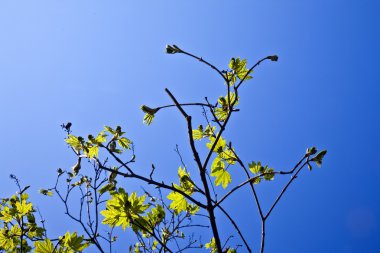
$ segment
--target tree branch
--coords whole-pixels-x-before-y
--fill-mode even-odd
[[[222,248],[215,217],[213,203],[207,181],[206,173],[206,169],[202,165],[199,155],[196,149],[192,133],[192,128],[191,117],[183,109],[171,92],[167,88],[165,90],[176,105],[178,109],[182,114],[185,118],[187,122],[188,133],[188,137],[194,158],[198,166],[201,179],[204,187],[204,191],[206,195],[207,202],[207,206],[206,208],[209,214],[210,218],[209,218],[218,252],[222,253]]]

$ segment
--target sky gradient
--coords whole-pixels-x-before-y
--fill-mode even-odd
[[[209,67],[182,55],[168,55],[164,53],[165,45],[173,43],[188,51],[205,58],[222,69],[226,68],[231,57],[247,58],[249,65],[268,55],[278,54],[279,62],[266,62],[257,68],[251,81],[247,82],[241,94],[240,113],[233,118],[225,137],[232,141],[244,161],[260,160],[279,170],[291,168],[311,145],[328,151],[323,167],[310,172],[304,171],[294,183],[273,213],[268,223],[266,252],[296,253],[301,252],[318,253],[322,252],[373,253],[379,251],[380,225],[380,169],[378,164],[380,137],[380,76],[378,60],[380,56],[379,12],[380,4],[375,1],[330,0],[310,1],[180,1],[45,1],[1,1],[0,6],[0,107],[2,142],[0,147],[1,167],[0,186],[1,198],[17,191],[8,174],[16,174],[24,185],[31,185],[32,200],[39,206],[54,233],[64,233],[71,223],[58,223],[57,213],[62,212],[60,219],[66,218],[58,201],[41,197],[37,192],[39,188],[53,185],[58,167],[69,169],[76,161],[63,141],[65,136],[60,127],[63,122],[72,121],[74,134],[83,135],[100,132],[104,125],[122,125],[136,145],[137,162],[135,166],[148,171],[153,162],[162,178],[175,176],[180,162],[173,149],[177,143],[183,152],[185,161],[194,167],[185,138],[186,127],[181,115],[174,109],[161,112],[149,128],[142,124],[141,104],[157,106],[171,103],[163,88],[169,88],[180,101],[202,101],[205,96],[214,101],[225,93],[223,82]],[[260,230],[254,205],[232,210],[236,203],[245,200],[243,194],[225,204],[234,216],[244,216],[251,224],[243,227],[254,244],[258,242]],[[259,194],[267,208],[278,193],[277,181],[259,188]],[[49,209],[53,202],[59,207]]]

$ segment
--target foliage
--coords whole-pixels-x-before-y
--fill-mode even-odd
[[[226,70],[221,70],[203,59],[185,51],[174,45],[168,45],[165,51],[169,54],[184,54],[201,62],[215,70],[224,81],[226,92],[214,103],[210,103],[207,98],[202,102],[182,103],[166,88],[166,92],[174,103],[154,108],[144,105],[140,106],[144,114],[143,121],[146,125],[151,125],[159,110],[175,106],[183,117],[187,128],[187,137],[195,163],[186,168],[178,147],[176,150],[182,162],[177,171],[178,182],[167,182],[153,175],[156,169],[154,164],[149,172],[132,168],[136,158],[133,143],[120,126],[113,127],[105,126],[99,133],[85,137],[73,135],[70,122],[61,126],[67,134],[65,141],[75,155],[75,163],[69,170],[58,169],[56,184],[39,192],[46,196],[56,196],[62,202],[66,216],[81,225],[83,235],[68,232],[55,238],[48,238],[43,221],[37,224],[35,216],[36,211],[27,194],[28,186],[22,189],[17,178],[12,176],[19,189],[18,193],[1,201],[0,216],[1,223],[0,234],[0,252],[34,252],[39,253],[62,252],[81,252],[88,248],[95,248],[100,252],[114,252],[113,245],[119,238],[113,233],[119,227],[124,231],[129,229],[134,236],[127,242],[119,242],[129,246],[129,252],[183,252],[191,249],[222,253],[264,251],[265,233],[265,223],[282,196],[304,167],[312,168],[313,163],[320,167],[327,150],[318,151],[315,147],[308,148],[302,158],[292,169],[283,171],[275,169],[259,161],[243,162],[231,141],[225,139],[223,135],[232,116],[239,111],[239,93],[243,84],[252,78],[253,70],[263,61],[278,61],[277,55],[265,57],[248,69],[247,59],[235,58],[231,59]],[[262,224],[261,247],[253,249],[248,240],[222,203],[242,187],[248,187],[252,194],[252,200],[257,206]],[[291,177],[269,209],[265,212],[261,206],[256,190],[263,181],[274,181],[275,176],[290,175]],[[192,118],[183,108],[190,107],[201,107],[204,123],[193,129]],[[232,235],[223,233],[218,222],[217,215],[223,215],[235,231]],[[138,179],[143,186],[142,191],[129,189],[126,181]],[[243,182],[235,182],[238,170],[247,176]],[[78,206],[69,205],[69,200],[74,197],[79,198],[79,215]],[[200,154],[199,142],[207,148],[202,160]],[[228,240],[236,235],[239,239],[235,243]],[[202,244],[202,237],[206,235],[208,243]],[[197,235],[195,227],[205,230]]]

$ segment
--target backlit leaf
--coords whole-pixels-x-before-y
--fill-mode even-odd
[[[215,185],[217,186],[221,184],[224,189],[230,184],[232,180],[231,177],[230,173],[225,169],[225,165],[223,161],[218,157],[216,157],[213,162],[211,168],[211,176],[215,177]]]
[[[34,242],[35,249],[34,250],[35,253],[52,253],[54,250],[54,246],[53,244],[50,240],[46,238],[44,241],[38,241]]]
[[[123,137],[118,140],[118,144],[124,149],[131,149],[131,147],[132,141],[127,138]]]

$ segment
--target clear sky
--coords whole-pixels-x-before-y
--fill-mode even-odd
[[[165,45],[173,43],[212,62],[220,68],[226,68],[231,57],[244,57],[252,64],[266,55],[279,54],[279,62],[261,64],[243,90],[240,106],[241,111],[232,121],[226,137],[233,142],[244,161],[260,160],[278,169],[291,168],[303,154],[306,148],[314,145],[328,151],[324,166],[311,172],[304,171],[291,187],[268,221],[266,252],[296,253],[301,252],[318,253],[322,252],[369,253],[379,252],[380,224],[380,122],[380,75],[378,62],[380,57],[380,5],[377,1],[363,0],[215,1],[73,1],[40,0],[28,1],[0,1],[0,128],[2,143],[0,147],[1,166],[0,187],[1,198],[15,193],[16,189],[8,174],[16,174],[24,185],[31,185],[32,200],[37,203],[48,220],[48,226],[57,233],[64,233],[68,227],[62,208],[56,200],[43,198],[37,194],[38,188],[53,185],[57,167],[70,168],[76,161],[63,142],[64,134],[58,125],[68,121],[72,121],[74,133],[85,135],[100,131],[104,125],[122,125],[136,145],[137,162],[135,166],[147,171],[153,162],[163,178],[175,175],[180,162],[173,149],[177,143],[186,154],[185,124],[176,109],[160,113],[151,127],[142,125],[141,103],[156,106],[171,103],[163,88],[169,88],[180,101],[201,101],[206,96],[213,100],[224,93],[223,81],[210,68],[182,55],[165,55]],[[258,240],[260,230],[253,204],[233,209],[238,202],[229,201],[226,206],[236,215],[249,220],[243,227],[255,244]],[[258,189],[267,208],[278,192],[276,181]],[[191,155],[184,155],[185,161],[192,166]],[[233,201],[245,201],[245,195]]]

